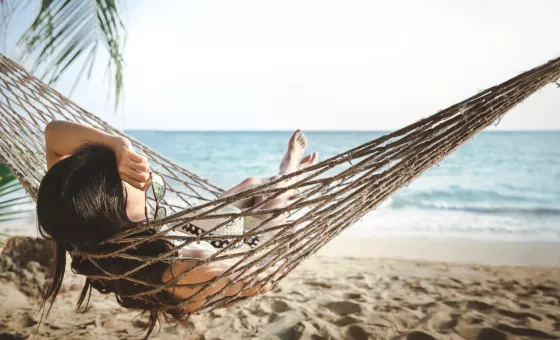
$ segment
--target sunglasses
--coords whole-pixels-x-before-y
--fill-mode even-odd
[[[166,188],[165,181],[163,177],[157,174],[151,172],[150,177],[153,196],[155,203],[154,220],[164,219],[167,215],[166,208],[160,205],[160,201],[162,201],[164,197],[166,192]],[[147,200],[148,190],[145,191],[146,197],[145,210],[145,214],[146,220],[149,220],[148,213],[148,207]]]

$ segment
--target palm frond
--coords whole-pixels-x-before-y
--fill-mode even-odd
[[[0,0],[0,30],[2,46],[3,51],[7,50],[6,42],[7,40],[7,34],[8,28],[13,17],[15,12],[19,6],[20,2],[15,1],[11,0]]]
[[[11,172],[7,165],[3,163],[0,163],[0,182],[3,183],[7,184],[12,182],[16,180],[16,178]]]
[[[32,210],[28,209],[26,210],[18,210],[2,212],[0,214],[0,222],[6,222],[21,219],[26,217],[28,213],[32,212]]]
[[[115,98],[115,108],[118,104],[123,90],[123,71],[124,63],[123,54],[126,32],[120,13],[124,7],[120,0],[41,0],[41,5],[38,13],[30,27],[23,34],[18,43],[23,49],[22,61],[32,61],[34,73],[41,69],[40,77],[50,84],[56,83],[68,68],[79,60],[84,57],[83,65],[77,77],[72,91],[88,69],[87,78],[89,79],[94,65],[99,46],[103,46],[108,54],[107,70],[114,74]],[[6,7],[7,0],[1,0],[2,6]],[[18,0],[19,4],[30,0]]]
[[[8,193],[8,191],[19,187],[19,183],[17,182],[13,183],[2,183],[0,186],[0,196],[9,194]],[[1,182],[1,178],[0,176],[0,180]]]
[[[0,201],[0,212],[4,209],[8,208],[9,207],[16,206],[20,205],[24,203],[29,203],[30,201],[28,196],[20,196],[18,197],[4,200]]]
[[[6,246],[7,240],[8,239],[12,236],[11,235],[3,233],[0,233],[0,248],[4,248]]]
[[[22,187],[18,184],[20,183],[16,183],[16,185],[14,185],[10,186],[10,190],[3,190],[0,196],[1,197],[6,196],[10,194],[15,193],[22,190]]]
[[[10,171],[6,164],[0,163],[0,223],[10,221],[17,220],[25,217],[29,213],[33,210],[25,209],[12,209],[15,207],[30,203],[31,199],[25,195],[20,195],[16,196],[18,192],[23,191],[22,187],[15,176]],[[15,197],[9,197],[10,194],[14,194]]]

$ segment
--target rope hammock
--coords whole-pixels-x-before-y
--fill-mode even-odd
[[[398,190],[407,185],[426,170],[440,161],[484,128],[500,120],[505,113],[545,85],[560,80],[560,58],[557,58],[399,130],[366,143],[305,169],[290,174],[273,181],[228,197],[220,197],[224,190],[198,175],[184,168],[128,136],[135,148],[148,157],[150,163],[166,181],[168,196],[162,203],[171,214],[167,218],[118,233],[104,242],[120,246],[117,250],[107,253],[85,253],[74,250],[74,254],[91,261],[105,274],[89,278],[109,280],[123,279],[146,286],[146,291],[128,296],[138,299],[176,286],[181,274],[165,284],[156,284],[135,278],[132,274],[151,264],[158,262],[170,263],[178,259],[176,250],[199,242],[224,241],[226,245],[208,259],[188,259],[199,263],[190,270],[213,261],[235,258],[236,264],[218,277],[204,284],[180,286],[208,287],[226,275],[239,273],[236,280],[218,292],[200,308],[205,311],[227,306],[247,298],[239,295],[224,296],[221,292],[242,280],[252,285],[270,283],[274,274],[281,274],[275,285],[302,261],[361,218]],[[36,199],[40,182],[46,171],[43,132],[45,125],[55,119],[67,120],[94,127],[116,135],[125,135],[96,116],[83,109],[27,72],[23,68],[0,54],[0,161],[5,162],[19,179],[29,195]],[[155,257],[146,257],[127,254],[127,250],[154,239],[165,239],[176,245],[174,250]],[[109,273],[97,264],[99,259],[116,257],[135,260],[139,265],[122,274]],[[290,189],[297,189],[298,196],[281,209],[267,209],[259,208]],[[233,202],[257,195],[266,198],[253,207],[240,210],[227,209]],[[211,226],[198,235],[191,236],[175,231],[197,220]],[[239,243],[257,236],[260,241],[256,247],[234,247]],[[187,299],[171,304],[166,308],[182,307],[196,297],[196,293]],[[151,236],[141,238],[134,235],[153,227],[158,231]],[[268,222],[281,215],[287,216],[286,223],[274,225]],[[295,176],[299,178],[294,184],[283,187],[276,185]],[[242,229],[234,228],[241,221],[258,222]],[[275,272],[265,277],[258,275],[277,265]],[[269,218],[260,221],[257,216],[266,213]]]

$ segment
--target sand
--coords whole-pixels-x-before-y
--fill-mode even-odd
[[[537,241],[530,242],[515,240],[508,241],[490,240],[476,240],[460,238],[363,238],[343,236],[334,239],[322,248],[319,254],[326,256],[366,258],[385,258],[432,261],[500,266],[535,266],[560,267],[560,243]]]
[[[470,339],[560,339],[560,268],[556,265],[560,259],[558,245],[543,243],[494,243],[483,245],[478,242],[459,240],[358,240],[342,237],[331,246],[305,262],[287,277],[276,290],[242,305],[193,317],[187,329],[174,322],[163,324],[153,339]],[[44,275],[44,265],[38,262],[44,257],[42,247],[37,247],[26,264],[22,257],[13,261],[7,270],[5,259],[0,274],[0,339],[126,339],[138,337],[146,321],[135,312],[119,307],[113,297],[93,292],[89,308],[83,313],[76,313],[74,308],[84,279],[68,271],[62,290],[46,321],[38,329],[39,287]],[[393,249],[385,252],[391,259],[379,258],[382,247]],[[410,245],[415,242],[425,242],[417,252]],[[479,260],[481,248],[487,249],[483,261]],[[13,253],[5,251],[2,258],[12,257]],[[438,257],[448,262],[426,261]],[[500,265],[471,264],[476,261]],[[377,258],[367,257],[367,250]],[[531,254],[522,257],[519,253]]]

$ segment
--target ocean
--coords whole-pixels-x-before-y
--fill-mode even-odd
[[[474,239],[540,241],[560,242],[560,131],[548,132],[483,132],[461,147],[438,166],[429,170],[409,186],[399,191],[378,208],[344,233],[349,235],[369,237],[431,237],[442,238],[457,237]],[[194,132],[129,131],[130,135],[223,188],[232,186],[247,177],[267,176],[276,173],[291,132]],[[308,140],[308,152],[316,151],[322,160],[385,134],[387,132],[323,132],[311,131],[306,133]]]

